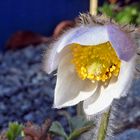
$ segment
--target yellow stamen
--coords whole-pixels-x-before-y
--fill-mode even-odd
[[[78,45],[80,44],[74,44],[70,45],[71,51],[72,51],[72,55],[73,57],[72,62],[75,66],[76,71],[79,77],[83,80],[88,79],[92,81],[103,81],[103,82],[112,77],[112,75],[117,76],[118,76],[120,69],[121,62],[112,46],[111,46],[110,42],[107,42],[99,45],[89,46]]]

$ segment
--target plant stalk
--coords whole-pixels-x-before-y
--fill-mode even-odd
[[[107,130],[109,122],[110,115],[111,107],[107,112],[103,113],[101,120],[101,121],[98,133],[97,140],[105,140],[107,134]]]
[[[77,116],[84,116],[83,107],[83,102],[80,102],[77,106]]]
[[[89,10],[91,15],[96,15],[97,13],[98,0],[90,0],[90,9]]]

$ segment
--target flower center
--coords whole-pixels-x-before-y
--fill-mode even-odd
[[[102,44],[90,46],[85,46],[78,44],[74,44],[70,45],[70,46],[72,53],[73,59],[72,57],[72,62],[75,66],[76,71],[79,77],[83,80],[88,79],[92,81],[103,81],[103,82],[111,78],[114,74],[114,76],[118,76],[120,69],[121,62],[111,44],[109,43],[111,42],[107,42]]]

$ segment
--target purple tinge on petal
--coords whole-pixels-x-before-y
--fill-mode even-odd
[[[89,32],[90,28],[88,27],[84,27],[82,26],[78,28],[77,29],[71,38],[68,38],[70,39],[66,42],[72,42],[72,40],[81,36],[88,32]]]
[[[125,61],[129,61],[135,53],[135,51],[136,47],[134,42],[127,33],[124,32],[119,29],[120,28],[114,25],[107,25],[107,27],[110,43],[111,41],[112,45],[120,59],[124,60]]]

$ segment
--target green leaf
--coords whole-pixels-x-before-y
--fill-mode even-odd
[[[67,120],[70,128],[69,128],[71,132],[72,128],[71,130],[71,117],[69,113],[63,110],[62,110],[58,112],[59,115],[64,116]]]
[[[70,125],[72,126],[70,126],[72,130],[72,131],[76,129],[78,129],[84,126],[86,122],[86,121],[83,117],[79,116],[75,116],[77,117],[72,117],[70,120]]]
[[[75,116],[77,117],[74,117],[70,119],[71,125],[72,132],[73,131],[77,129],[79,129],[85,126],[89,125],[93,125],[93,121],[87,121],[84,117],[80,116]]]
[[[112,18],[116,21],[121,24],[134,24],[138,25],[140,24],[139,21],[139,17],[140,5],[136,3],[136,4],[129,5],[122,7],[118,7],[118,5],[114,5],[105,3],[103,6],[98,8],[98,11]],[[117,9],[117,13],[116,11]]]
[[[114,4],[110,4],[104,3],[104,5],[103,6],[98,8],[99,12],[100,12],[110,17],[114,17],[115,13],[114,14],[113,10],[115,6]]]
[[[71,132],[76,129],[83,127],[86,121],[84,118],[85,117],[79,116],[71,117],[69,113],[65,111],[59,111],[59,113],[58,111],[59,115],[61,115],[65,117],[66,117],[67,120],[69,125],[70,132]]]
[[[137,18],[136,21],[137,24],[140,25],[140,13],[139,13]]]
[[[92,124],[85,126],[81,128],[74,130],[67,139],[68,140],[74,140],[79,137],[82,133],[89,131],[94,125]]]
[[[53,122],[49,130],[50,132],[63,137],[66,139],[68,138],[66,137],[68,137],[63,128],[61,124],[57,121]]]
[[[9,140],[14,140],[14,135],[12,131],[7,131],[6,135],[8,139]]]
[[[18,137],[21,136],[22,130],[23,128],[24,127],[16,122],[13,123],[9,123],[9,127],[7,132],[6,135],[8,139],[9,140],[14,140]]]

